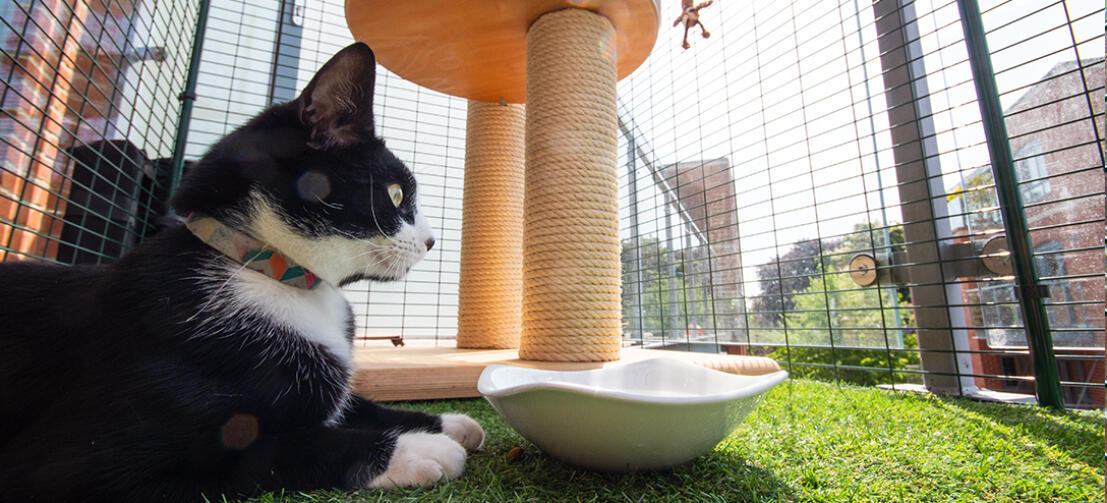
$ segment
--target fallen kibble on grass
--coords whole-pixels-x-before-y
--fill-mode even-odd
[[[520,447],[515,447],[510,449],[506,455],[506,460],[509,462],[513,461],[519,457],[523,454],[523,449]]]

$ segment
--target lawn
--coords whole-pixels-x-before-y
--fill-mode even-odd
[[[632,502],[849,501],[1030,501],[1087,502],[1104,500],[1104,420],[1102,412],[1054,412],[1036,407],[974,402],[970,400],[796,380],[780,384],[738,430],[706,455],[689,464],[657,473],[605,474],[575,469],[547,456],[509,428],[483,399],[411,403],[401,405],[434,412],[464,411],[483,424],[488,436],[483,450],[471,456],[462,479],[426,490],[290,493],[265,495],[250,502],[411,502],[418,501],[489,502],[605,501]],[[514,447],[523,447],[523,454],[509,461],[507,454]]]

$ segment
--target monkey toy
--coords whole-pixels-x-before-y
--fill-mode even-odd
[[[693,6],[693,0],[682,0],[682,13],[672,25],[675,27],[683,23],[685,28],[682,47],[689,50],[690,46],[687,39],[689,29],[697,25],[701,28],[701,34],[703,38],[709,38],[710,34],[699,20],[699,11],[704,8],[712,4],[715,0],[708,0],[697,5]]]

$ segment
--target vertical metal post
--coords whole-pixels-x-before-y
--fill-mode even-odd
[[[665,195],[665,239],[666,251],[663,257],[667,266],[667,283],[669,316],[668,323],[664,323],[664,317],[662,317],[662,342],[664,342],[670,328],[677,331],[675,335],[679,336],[680,318],[677,292],[676,287],[676,271],[672,223],[672,208],[674,208],[673,196],[667,191]]]
[[[629,202],[630,208],[629,212],[630,222],[629,228],[631,235],[630,240],[634,253],[635,282],[632,305],[634,309],[629,320],[632,334],[637,334],[640,344],[645,345],[644,336],[644,305],[641,242],[640,244],[638,213],[637,174],[636,170],[638,150],[636,137],[632,134],[626,134],[626,130],[621,130],[627,141],[627,163]]]
[[[691,348],[691,338],[694,328],[698,323],[698,307],[696,287],[695,283],[696,271],[696,257],[692,239],[692,233],[689,229],[685,236],[685,248],[682,254],[684,258],[683,277],[683,288],[685,295],[685,302],[684,302],[686,313],[684,323],[685,329],[685,339],[689,344],[689,351]],[[688,223],[689,228],[694,224]]]
[[[277,21],[272,68],[268,92],[268,104],[289,101],[296,97],[297,87],[297,76],[299,64],[299,51],[301,47],[304,17],[304,12],[306,0],[280,0],[280,13]]]
[[[870,137],[874,154],[873,159],[875,166],[876,178],[881,217],[881,229],[889,257],[894,256],[894,249],[888,226],[887,206],[884,195],[885,190],[880,161],[880,156],[875,154],[879,149],[876,132],[878,130],[875,121],[875,115],[872,103],[873,98],[869,83],[869,78],[867,66],[863,64],[861,66],[863,87],[865,92],[865,101],[869,126],[872,133]],[[897,290],[893,290],[892,301],[896,330],[897,349],[904,349],[904,333]],[[853,0],[859,52],[862,61],[868,61],[865,51],[865,46],[861,21],[861,8],[858,0]],[[879,289],[882,285],[878,280],[878,295],[883,295]],[[875,245],[873,249],[874,257],[877,252]],[[893,378],[892,386],[896,385]]]
[[[200,0],[198,5],[196,26],[185,87],[179,98],[181,104],[171,163],[172,172],[168,194],[172,196],[179,184],[183,173],[184,163],[184,155],[193,106],[196,96],[195,92],[202,50],[210,4],[209,0]]]
[[[1064,408],[1059,377],[1044,300],[1047,290],[1039,282],[1032,258],[1032,247],[1006,128],[979,8],[977,0],[958,0],[961,23],[967,48],[992,167],[998,199],[1003,219],[1017,285],[1017,292],[1028,338],[1039,404],[1057,408]]]
[[[942,196],[945,191],[925,65],[914,5],[911,0],[877,0],[872,7],[875,21],[895,169],[902,215],[911,288],[911,297],[917,322],[917,333],[924,383],[930,391],[971,395],[977,391],[971,357],[965,310],[952,301],[961,298],[960,284],[948,280],[943,273],[943,264],[949,259],[943,255],[941,243],[952,238],[947,206]]]

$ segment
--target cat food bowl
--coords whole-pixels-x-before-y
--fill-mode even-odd
[[[707,452],[736,429],[769,390],[788,376],[784,371],[758,376],[735,375],[705,368],[683,361],[660,358],[589,371],[549,371],[502,365],[491,365],[484,370],[478,381],[478,389],[510,426],[547,453],[572,465],[603,471],[625,471],[662,469],[689,461]]]

